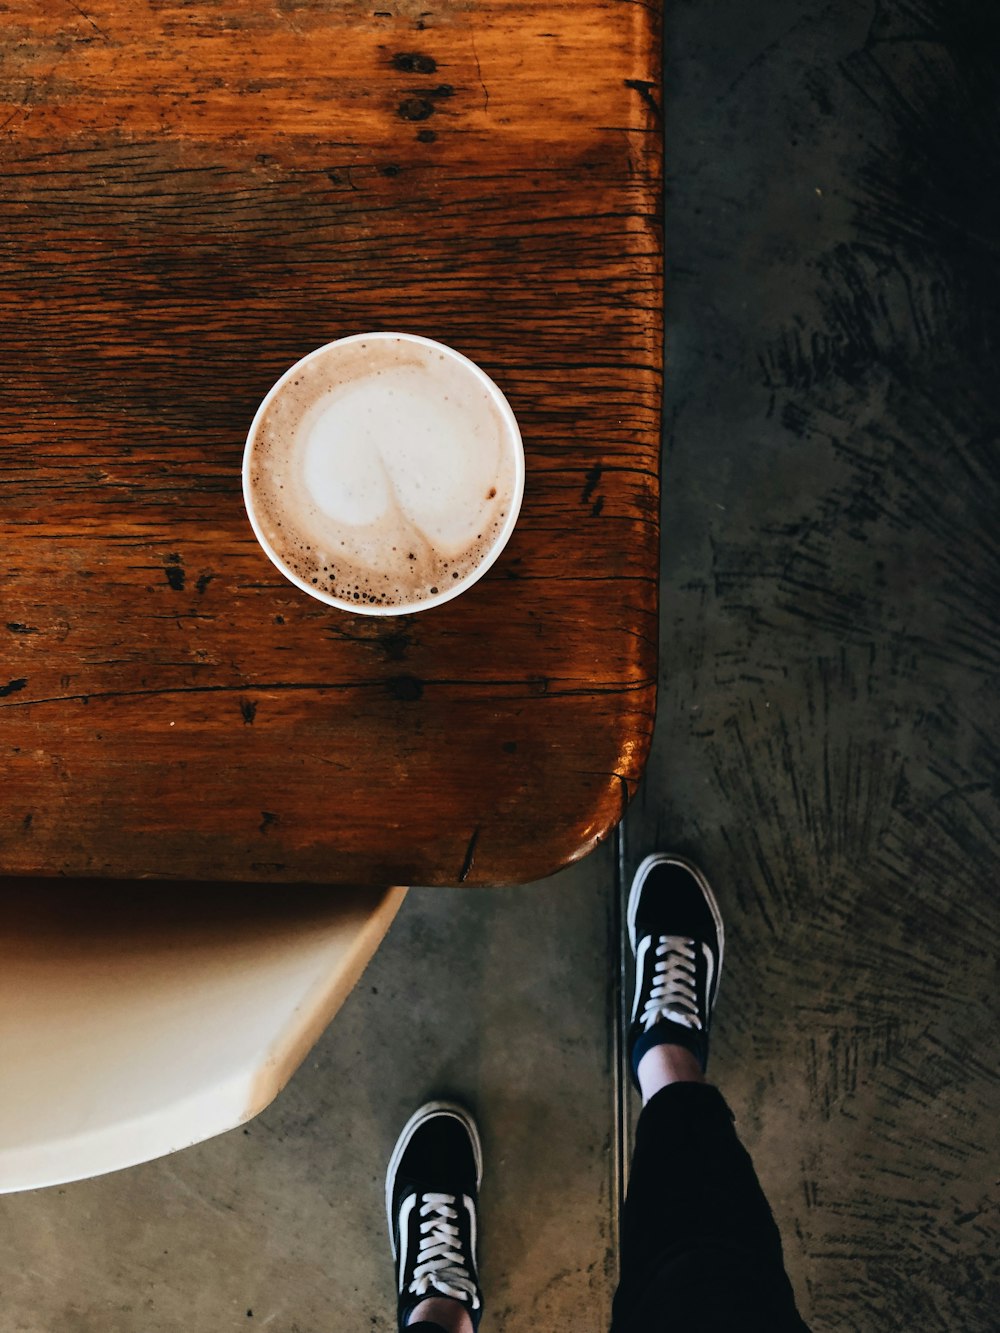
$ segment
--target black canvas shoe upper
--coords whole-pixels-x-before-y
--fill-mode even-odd
[[[391,1158],[386,1180],[386,1199],[390,1237],[396,1265],[399,1329],[403,1328],[410,1311],[425,1298],[441,1296],[459,1300],[467,1309],[477,1329],[483,1308],[477,1268],[478,1192],[482,1174],[482,1154],[475,1123],[461,1107],[434,1101],[418,1110],[404,1128]]]
[[[723,926],[714,895],[700,871],[682,858],[656,853],[644,860],[635,873],[628,906],[628,924],[636,966],[635,985],[628,1037],[630,1064],[635,1082],[638,1063],[651,1047],[665,1043],[681,1045],[694,1053],[704,1071],[707,1064],[711,1014],[719,984],[723,953]]]

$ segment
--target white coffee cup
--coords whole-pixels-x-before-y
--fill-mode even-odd
[[[423,336],[400,333],[371,333],[346,337],[317,348],[286,371],[266,395],[250,426],[243,458],[243,493],[249,519],[263,550],[283,575],[309,595],[340,609],[375,615],[408,614],[440,605],[472,587],[499,557],[517,521],[524,488],[524,454],[519,428],[505,396],[481,368],[453,349]]]

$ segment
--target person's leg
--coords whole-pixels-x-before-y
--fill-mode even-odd
[[[802,1332],[806,1327],[798,1316],[783,1262],[779,1233],[749,1157],[737,1138],[731,1113],[718,1090],[705,1082],[710,1020],[723,959],[723,925],[713,893],[701,873],[680,858],[659,855],[647,858],[637,871],[629,901],[629,931],[636,958],[636,985],[628,1040],[633,1075],[643,1097],[622,1228],[621,1281],[615,1298],[613,1333],[654,1333],[671,1328],[693,1327],[703,1333]]]
[[[476,1124],[464,1109],[449,1103],[431,1102],[420,1108],[404,1126],[391,1156],[386,1179],[386,1204],[391,1246],[396,1267],[398,1328],[413,1333],[475,1333],[482,1314],[482,1300],[477,1271],[478,1192],[482,1176],[482,1152]]]

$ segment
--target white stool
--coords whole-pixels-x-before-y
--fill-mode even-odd
[[[154,880],[126,883],[0,879],[0,1192],[23,1190],[98,1175],[178,1150],[241,1124],[260,1112],[284,1086],[355,984],[398,910],[407,889],[342,889],[232,885],[190,886]]]

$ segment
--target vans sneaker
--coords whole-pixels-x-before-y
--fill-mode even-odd
[[[391,1245],[396,1267],[398,1299],[398,1326],[401,1331],[414,1307],[429,1297],[449,1297],[463,1303],[477,1329],[483,1308],[477,1265],[477,1216],[478,1192],[482,1177],[482,1151],[477,1128],[471,1116],[458,1105],[437,1101],[424,1104],[407,1122],[392,1153],[386,1177],[386,1204]]]
[[[627,915],[630,940],[635,957],[635,989],[628,1036],[628,1050],[633,1079],[638,1087],[637,1068],[641,1059],[655,1044],[677,1044],[693,1052],[704,1071],[708,1059],[710,1017],[716,997],[723,958],[724,930],[719,908],[707,880],[695,866],[678,856],[658,852],[646,857],[636,870],[629,897]]]

